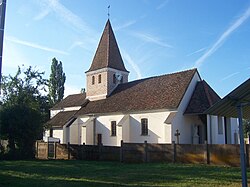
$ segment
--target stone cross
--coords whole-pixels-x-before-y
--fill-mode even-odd
[[[177,144],[179,144],[179,139],[180,133],[178,129],[177,129],[175,134],[173,135],[175,135],[177,140]]]

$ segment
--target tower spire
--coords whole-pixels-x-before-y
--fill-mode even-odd
[[[125,67],[122,59],[118,45],[116,41],[115,36],[113,30],[111,26],[110,20],[107,20],[105,27],[103,32],[98,46],[94,57],[90,68],[87,72],[93,71],[104,68],[111,68],[122,71],[127,72],[128,72]]]
[[[87,88],[86,97],[91,101],[103,99],[107,98],[117,86],[119,84],[128,82],[128,77],[129,73],[126,69],[123,62],[118,45],[116,41],[114,34],[109,18],[106,23],[105,27],[100,40],[95,54],[91,65],[88,71],[86,71]]]

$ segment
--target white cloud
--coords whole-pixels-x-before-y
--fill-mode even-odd
[[[76,86],[74,86],[67,84],[65,84],[64,98],[68,96],[69,95],[76,94],[80,93],[81,90],[82,89]]]
[[[245,22],[250,16],[250,7],[248,7],[248,9],[232,24],[219,38],[212,46],[211,48],[207,50],[205,54],[200,57],[195,63],[196,68],[197,67],[200,67],[208,57],[212,55],[213,53],[217,51],[220,46],[221,48],[221,46],[229,36]]]
[[[17,38],[11,36],[7,36],[4,38],[8,41],[18,44],[34,48],[46,51],[57,53],[65,55],[69,55],[69,53],[67,53],[67,52],[55,49],[44,46],[34,43],[26,41],[21,40]]]
[[[33,19],[37,21],[40,20],[41,20],[47,16],[51,11],[49,8],[45,8],[47,9],[43,9],[38,15],[36,15]]]
[[[166,0],[164,1],[159,5],[158,5],[156,9],[159,10],[165,7],[169,1],[170,0]]]
[[[233,73],[227,76],[220,80],[222,81],[226,80],[240,73],[241,72],[236,72],[234,73]]]
[[[69,49],[69,51],[77,47],[82,47],[83,49],[83,44],[85,44],[81,41],[76,41],[69,47],[68,51]]]
[[[16,72],[18,66],[22,66],[23,64],[26,68],[27,67],[30,65],[30,61],[28,57],[26,57],[22,51],[18,50],[18,48],[13,44],[9,42],[4,42],[3,53],[3,62],[2,60],[3,74],[6,75],[11,74]],[[13,55],[14,54],[16,55]]]
[[[207,49],[207,48],[204,47],[204,48],[199,49],[193,52],[188,54],[188,55],[185,56],[189,57],[187,56],[192,56],[193,55],[201,52]]]
[[[129,21],[125,23],[123,25],[119,25],[113,29],[115,30],[113,31],[117,31],[128,27],[136,23],[136,21],[134,20],[130,20],[132,21]]]
[[[144,33],[135,32],[133,33],[132,34],[132,35],[146,42],[147,42],[159,45],[159,46],[164,47],[172,48],[174,47],[162,41],[161,40],[161,39],[152,35]]]
[[[137,79],[141,79],[142,77],[141,70],[140,69],[130,56],[127,52],[123,50],[122,52],[124,60],[130,64],[135,72],[137,76]]]
[[[79,30],[84,32],[90,35],[94,35],[92,34],[96,32],[90,28],[86,23],[84,23],[82,19],[71,11],[61,4],[59,0],[40,0],[38,2],[41,7],[42,11],[36,16],[33,18],[36,20],[40,20],[44,18],[51,12],[55,13],[60,19],[63,22],[61,23],[66,23],[73,27],[75,30],[79,31]],[[45,11],[44,9],[45,7]]]

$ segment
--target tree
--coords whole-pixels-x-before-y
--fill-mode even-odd
[[[66,78],[65,74],[63,71],[62,63],[61,60],[58,64],[58,60],[55,58],[53,58],[52,61],[51,68],[51,72],[49,80],[49,96],[51,104],[53,105],[59,102],[63,99],[64,95],[64,85]]]
[[[250,132],[250,119],[243,119],[244,136],[247,137],[248,137],[248,136]]]
[[[9,153],[14,153],[11,155],[18,155],[22,158],[32,158],[34,155],[34,142],[39,138],[40,138],[43,131],[43,122],[47,120],[48,116],[48,111],[46,111],[48,103],[48,99],[41,94],[45,89],[47,85],[47,80],[42,77],[45,74],[34,70],[30,67],[24,72],[21,71],[20,67],[18,67],[18,70],[15,76],[8,75],[8,77],[4,76],[3,78],[2,89],[3,92],[2,97],[2,105],[0,111],[0,132],[1,137],[8,140],[10,149]],[[18,150],[20,154],[16,154]]]

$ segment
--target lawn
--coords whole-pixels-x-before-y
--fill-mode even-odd
[[[230,167],[199,165],[175,164],[158,163],[136,164],[127,164],[116,162],[105,162],[83,161],[78,161],[74,160],[66,161],[53,160],[43,161],[36,160],[32,161],[0,161],[0,187],[5,186],[9,187],[13,186],[28,187],[26,186],[41,187],[51,186],[55,187],[74,186],[79,186],[83,187],[88,186],[193,186],[241,186],[241,177],[240,168],[234,167]],[[248,174],[250,174],[250,170],[248,170]]]

